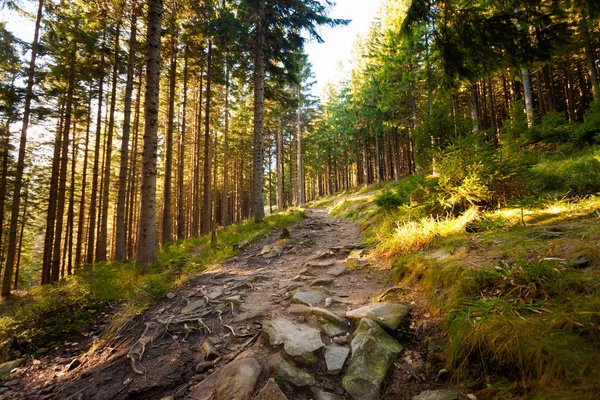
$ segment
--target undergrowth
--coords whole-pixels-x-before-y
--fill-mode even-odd
[[[101,309],[110,304],[119,304],[127,315],[132,315],[148,307],[156,299],[162,296],[191,277],[237,254],[234,245],[249,238],[260,238],[272,230],[297,222],[303,217],[303,211],[293,211],[267,216],[262,224],[248,221],[218,230],[216,248],[211,248],[209,235],[200,238],[174,242],[161,249],[157,255],[157,262],[147,275],[138,275],[132,262],[120,264],[112,263],[103,263],[77,269],[73,275],[56,284],[36,287],[4,300],[0,304],[0,362],[11,358],[42,351],[46,348],[61,344],[66,337],[85,328]]]

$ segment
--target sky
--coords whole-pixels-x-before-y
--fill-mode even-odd
[[[367,35],[370,24],[376,15],[382,0],[336,0],[336,6],[329,12],[332,18],[346,19],[351,20],[348,26],[330,27],[321,27],[320,32],[324,43],[318,43],[314,40],[307,43],[306,48],[316,81],[311,91],[315,96],[319,96],[327,82],[335,83],[340,80],[340,62],[347,67],[352,57],[352,49],[358,35]],[[16,16],[12,12],[9,18],[6,10],[0,10],[0,20],[6,20],[8,29],[27,42],[31,42],[33,38],[33,23]],[[27,5],[31,4],[35,5],[34,2],[23,2]],[[29,11],[35,11],[32,5]]]
[[[347,66],[352,57],[352,49],[358,35],[366,35],[369,29],[370,24],[375,17],[380,6],[382,0],[337,0],[336,6],[331,10],[330,17],[352,20],[348,26],[331,28],[327,27],[321,28],[321,36],[325,43],[320,44],[314,41],[306,45],[306,52],[313,67],[313,72],[317,81],[312,89],[313,95],[320,95],[327,82],[335,83],[340,80],[340,62]]]

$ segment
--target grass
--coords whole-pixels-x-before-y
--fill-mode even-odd
[[[75,274],[54,285],[46,285],[33,288],[0,302],[0,362],[26,354],[34,354],[46,348],[58,345],[67,337],[84,329],[97,314],[109,304],[120,304],[125,312],[119,317],[130,316],[148,307],[155,300],[199,273],[233,256],[238,252],[233,246],[249,238],[255,240],[278,228],[292,224],[302,219],[304,213],[300,210],[266,216],[264,224],[257,224],[253,221],[247,221],[219,230],[216,248],[211,248],[209,235],[194,239],[173,242],[157,252],[157,263],[147,275],[138,275],[132,262],[120,264],[104,263],[78,269]]]
[[[595,176],[580,177],[581,185],[576,180],[562,179],[545,187],[540,186],[554,174],[567,177],[580,170],[581,165],[595,165],[596,149],[570,156],[558,155],[540,158],[541,162],[532,167],[532,175],[527,183],[538,189],[537,196],[515,198],[498,207],[483,212],[473,208],[459,215],[431,216],[422,203],[406,204],[391,210],[378,207],[373,200],[395,186],[372,188],[322,199],[319,204],[328,208],[332,214],[354,219],[362,229],[364,238],[374,249],[374,256],[390,266],[390,279],[399,286],[412,289],[410,294],[418,296],[432,318],[443,328],[444,340],[440,345],[444,352],[447,365],[456,382],[484,399],[596,399],[600,384],[600,242],[599,220],[600,196],[585,193],[586,187],[595,190]],[[592,266],[582,270],[570,267],[572,259],[586,257]],[[555,236],[543,236],[552,226],[560,226],[562,233]],[[465,227],[474,222],[478,228],[476,233],[467,233]]]

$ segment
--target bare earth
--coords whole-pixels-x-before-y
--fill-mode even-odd
[[[172,299],[164,298],[128,322],[110,342],[101,344],[95,351],[88,351],[107,323],[100,318],[95,327],[38,360],[30,360],[25,367],[11,377],[9,388],[0,398],[11,399],[160,399],[164,397],[187,398],[192,395],[194,386],[244,352],[252,352],[265,366],[256,386],[255,394],[259,392],[270,376],[266,362],[267,356],[279,350],[270,347],[261,328],[263,322],[279,317],[295,321],[299,318],[287,312],[293,292],[312,290],[310,284],[319,279],[325,279],[324,286],[331,291],[332,302],[327,309],[342,317],[349,310],[367,304],[388,286],[387,271],[369,264],[368,250],[347,248],[360,248],[361,238],[358,228],[350,221],[329,216],[324,209],[308,209],[304,220],[289,228],[292,239],[279,241],[281,231],[277,231],[245,248],[238,256],[220,266],[191,280],[183,287],[175,291]],[[413,302],[411,306],[413,322],[408,321],[396,336],[405,349],[391,370],[382,391],[383,399],[408,399],[423,390],[439,387],[435,381],[440,366],[424,338],[427,328],[418,320],[418,305]],[[336,376],[327,375],[323,360],[308,370],[314,377],[318,388],[346,397],[340,383],[342,375]],[[201,345],[209,339],[218,350],[219,356],[214,362],[215,368],[198,374],[195,369],[206,359]],[[314,398],[309,390],[283,385],[282,389],[290,400],[304,400]],[[267,258],[259,253],[272,245],[280,246],[282,250],[280,257]],[[348,266],[340,276],[334,277],[328,273],[332,267]],[[319,262],[333,264],[305,269],[307,262],[318,258]],[[68,364],[78,356],[82,364],[69,370]],[[186,305],[191,312],[180,313]],[[403,298],[410,303],[410,293]],[[332,340],[322,335],[326,344]]]

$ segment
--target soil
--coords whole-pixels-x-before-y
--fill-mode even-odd
[[[170,296],[159,300],[149,309],[128,320],[109,342],[97,342],[107,325],[108,311],[87,331],[68,340],[64,346],[49,350],[41,359],[31,359],[6,382],[0,382],[0,399],[91,399],[95,400],[184,398],[191,388],[214,371],[196,373],[197,366],[206,360],[201,345],[208,339],[215,345],[220,357],[213,361],[216,371],[246,350],[265,359],[278,350],[270,347],[261,330],[262,322],[279,316],[294,319],[287,311],[293,291],[310,290],[310,283],[319,278],[332,278],[326,272],[330,267],[311,268],[315,276],[301,278],[300,274],[310,260],[327,261],[336,266],[347,266],[347,270],[328,285],[334,302],[327,309],[341,316],[347,311],[366,304],[389,287],[387,268],[378,266],[370,257],[368,249],[362,249],[359,229],[350,221],[330,216],[324,209],[309,209],[301,223],[288,227],[292,239],[280,240],[281,229],[243,249],[236,257],[209,271],[190,280]],[[404,292],[400,299],[412,307],[405,325],[394,334],[404,348],[388,375],[382,393],[382,399],[410,399],[422,391],[446,386],[442,360],[436,348],[436,323],[422,312],[413,293]],[[309,371],[315,376],[318,387],[344,396],[340,376],[325,375],[325,365],[318,364]],[[195,302],[202,303],[201,313],[191,313],[201,320],[178,322],[182,309]],[[289,400],[305,400],[313,398],[309,390],[293,388],[284,384],[282,388]],[[218,303],[209,299],[217,288],[223,293],[220,299],[236,295],[241,295],[241,302]],[[275,245],[282,250],[279,257],[267,258],[260,253]],[[256,387],[258,393],[270,375],[266,367]],[[79,366],[69,365],[74,358],[81,362]],[[128,354],[140,362],[132,364]],[[299,288],[285,287],[294,284]],[[331,340],[323,336],[327,344]]]

